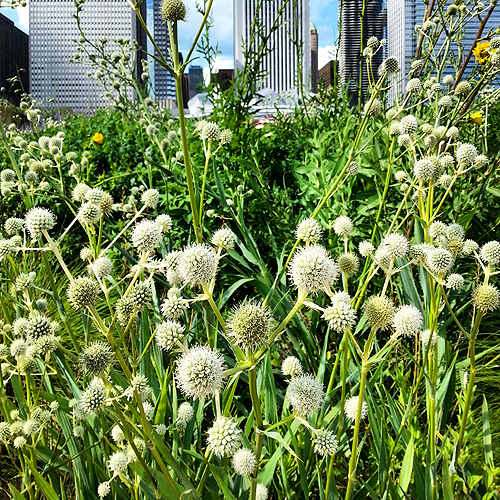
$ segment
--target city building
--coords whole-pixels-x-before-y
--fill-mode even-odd
[[[268,47],[274,49],[262,60],[261,68],[267,75],[259,88],[268,88],[279,94],[296,88],[299,81],[305,85],[309,84],[311,68],[310,29],[310,13],[309,0],[288,1],[278,22],[281,26],[271,35]],[[251,0],[234,0],[233,4],[234,22],[234,49],[235,71],[242,70],[244,66],[244,46],[251,43],[252,37],[252,25],[256,17],[261,20],[263,26],[270,27],[275,23],[279,10],[282,6],[282,0],[271,1]],[[259,44],[258,40],[254,40],[253,45],[248,48],[256,50]],[[292,38],[297,38],[301,44],[294,44]],[[301,45],[298,51],[296,45]]]
[[[162,0],[147,0],[147,20],[148,30],[152,33],[156,44],[169,63],[170,61],[169,53],[170,49],[170,40],[167,25],[161,14],[161,8]],[[154,59],[150,55],[149,59],[150,65],[150,73],[151,81],[155,98],[159,100],[170,99],[176,100],[175,81],[174,77]],[[153,45],[149,40],[148,45],[148,54],[154,54],[158,58],[158,54],[154,49]]]
[[[189,99],[202,92],[200,88],[204,83],[203,72],[203,67],[196,65],[190,65],[188,73],[189,75]]]
[[[42,100],[48,105],[54,107],[68,107],[76,112],[91,113],[97,108],[106,106],[107,102],[99,96],[104,92],[98,82],[87,76],[88,66],[70,61],[76,51],[75,39],[81,37],[74,17],[75,11],[74,0],[31,0],[29,4],[30,14],[30,70],[31,92],[36,100]],[[115,48],[112,40],[119,38],[138,40],[139,44],[146,48],[143,30],[134,13],[127,2],[112,0],[87,0],[81,13],[81,26],[87,38],[92,41],[107,39],[110,52]],[[140,61],[137,60],[138,74],[140,74]],[[146,17],[146,9],[143,3],[143,17]]]
[[[319,71],[318,76],[318,86],[324,88],[334,85],[335,81],[335,76],[338,70],[338,61],[332,60],[327,62]]]
[[[310,40],[311,54],[310,58],[311,64],[311,76],[310,87],[312,92],[316,93],[318,90],[318,43],[319,43],[317,30],[311,20],[311,29]]]
[[[415,31],[415,26],[422,26],[427,6],[422,0],[387,0],[387,16],[388,20],[387,31],[387,56],[393,56],[397,58],[405,75],[407,74],[415,56],[419,40],[419,33]],[[467,22],[465,34],[462,40],[461,63],[465,60],[469,50],[473,45],[479,26],[479,19],[475,17]],[[496,29],[500,26],[500,10],[498,6],[493,12],[484,29],[483,36]],[[406,81],[402,81],[392,88],[389,97],[390,101],[394,99],[396,92],[400,94],[405,90]],[[475,64],[475,60],[473,56],[464,75],[464,79],[469,76]],[[459,53],[457,43],[453,41],[451,47],[451,51],[457,59]],[[455,75],[455,70],[452,66],[448,66],[443,73]],[[452,4],[453,0],[448,0],[447,5]]]
[[[387,15],[384,0],[366,0],[363,21],[361,21],[364,0],[343,0],[339,5],[341,25],[340,32],[339,63],[342,84],[349,84],[349,93],[353,103],[357,102],[359,97],[364,101],[369,85],[367,70],[362,59],[362,51],[368,39],[375,36],[380,40],[386,38]],[[372,67],[376,76],[379,67],[385,57],[384,47],[372,57]]]
[[[2,97],[7,97],[13,104],[19,104],[21,92],[14,92],[20,90],[29,93],[29,38],[27,34],[17,28],[11,20],[0,13],[0,87],[4,87],[5,91],[1,93]],[[17,76],[20,76],[20,81],[13,86],[6,80]]]

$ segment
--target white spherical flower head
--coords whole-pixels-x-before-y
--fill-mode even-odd
[[[459,290],[463,288],[464,282],[464,277],[461,275],[457,273],[453,273],[448,276],[445,285],[448,288],[452,290]]]
[[[78,202],[82,202],[85,200],[85,196],[86,192],[90,189],[89,186],[83,183],[78,183],[73,190],[72,194],[73,200]]]
[[[97,277],[102,278],[106,276],[111,275],[113,265],[111,260],[107,257],[100,257],[93,263],[92,267]]]
[[[468,143],[464,143],[458,148],[456,152],[456,158],[458,163],[468,166],[472,165],[475,161],[478,155],[477,148],[473,145]]]
[[[429,235],[433,238],[437,238],[445,235],[446,233],[447,225],[440,221],[434,221],[429,227]]]
[[[367,299],[364,306],[364,313],[369,324],[373,327],[383,329],[381,330],[388,328],[394,317],[395,311],[395,307],[392,301],[384,295],[385,296],[373,296]]]
[[[334,282],[338,275],[338,271],[332,260],[323,246],[317,245],[313,245],[308,247],[303,247],[296,252],[289,266],[289,273],[292,281],[297,288],[302,291],[308,293],[314,293],[327,288]]]
[[[235,240],[234,233],[230,229],[226,228],[221,228],[214,233],[210,242],[217,247],[226,250],[232,250],[235,244]]]
[[[185,327],[181,324],[175,321],[168,320],[159,324],[157,328],[155,336],[156,342],[161,349],[168,352],[176,345],[176,343],[181,341],[184,336]]]
[[[100,499],[105,497],[110,493],[111,489],[108,483],[109,482],[102,482],[104,483],[99,484],[97,492]]]
[[[189,309],[189,301],[185,299],[178,293],[169,293],[178,289],[174,288],[169,290],[168,298],[164,300],[161,309],[162,312],[165,317],[175,320],[182,316],[185,310]]]
[[[454,239],[463,240],[465,236],[465,231],[462,225],[461,225],[457,223],[453,223],[449,225],[448,225],[446,229],[446,237],[449,239]]]
[[[101,216],[101,212],[99,206],[90,201],[82,206],[79,211],[78,216],[79,220],[83,223],[87,225],[91,225],[96,224],[99,220]]]
[[[112,364],[113,364],[115,355],[110,345],[101,341],[94,341],[84,347],[80,353],[79,360],[79,364],[84,373],[92,377],[96,377],[104,375]]]
[[[305,416],[321,408],[324,400],[324,394],[322,385],[316,378],[309,374],[305,374],[292,379],[287,390],[287,397],[295,412],[301,416]]]
[[[125,473],[127,469],[128,462],[128,458],[127,454],[121,451],[116,451],[118,452],[113,453],[110,458],[108,464],[109,470],[115,474]]]
[[[500,304],[500,292],[496,286],[489,284],[480,284],[475,290],[473,296],[473,302],[476,307],[484,314],[489,311],[493,311],[499,308]]]
[[[294,356],[287,356],[282,363],[281,371],[283,375],[292,377],[293,378],[299,376],[303,374],[303,369],[299,359]]]
[[[142,194],[141,199],[141,200],[146,207],[150,208],[155,209],[159,201],[159,194],[158,190],[154,189],[148,189]]]
[[[254,351],[264,345],[269,337],[271,328],[272,316],[270,310],[258,301],[245,301],[234,309],[229,324],[230,334],[234,341],[242,347],[246,351]]]
[[[217,272],[217,262],[216,255],[213,249],[206,244],[198,243],[194,243],[184,249],[179,258],[178,271],[184,282],[194,286],[210,282],[215,276]]]
[[[481,259],[485,262],[489,264],[496,265],[500,265],[500,242],[496,241],[490,241],[484,245],[481,249],[480,254]]]
[[[308,244],[313,243],[317,243],[322,237],[323,231],[319,223],[315,220],[311,218],[306,218],[299,223],[296,230],[296,238],[304,241]]]
[[[397,233],[392,233],[387,236],[383,239],[381,246],[384,250],[388,252],[391,257],[396,258],[403,258],[407,256],[409,252],[410,248],[409,242],[405,236]]]
[[[160,244],[163,239],[162,230],[155,222],[147,220],[143,220],[134,227],[132,234],[132,245],[141,251],[154,251]]]
[[[336,453],[338,442],[334,432],[322,429],[318,430],[314,439],[314,451],[320,455],[325,456],[330,456]]]
[[[416,335],[421,331],[424,323],[424,319],[420,310],[416,307],[412,305],[404,305],[399,307],[395,315],[394,314],[393,325],[397,335],[409,337]]]
[[[102,200],[104,193],[104,191],[100,188],[90,188],[85,191],[85,195],[84,196],[86,200],[93,203],[97,205],[99,205]]]
[[[219,392],[223,384],[223,372],[225,368],[222,356],[214,349],[204,346],[199,346],[190,349],[178,360],[177,364],[176,375],[180,389],[188,397],[192,397],[199,399],[210,397],[217,392]]]
[[[113,440],[116,444],[120,444],[121,443],[125,440],[125,436],[124,433],[121,428],[117,425],[116,425],[112,428],[111,433],[111,435]]]
[[[47,231],[51,229],[55,224],[55,217],[53,213],[49,210],[44,208],[34,207],[29,210],[26,214],[24,224],[32,239],[37,239],[41,235],[43,231]]]
[[[336,332],[341,333],[353,328],[356,323],[357,315],[356,311],[352,309],[350,303],[343,300],[336,300],[332,305],[326,308],[322,317],[328,322],[330,328]]]
[[[334,222],[334,226],[333,227],[335,232],[338,236],[345,237],[349,235],[352,231],[353,227],[353,222],[349,217],[345,216],[341,216],[336,218]]]
[[[261,483],[257,483],[256,492],[256,500],[267,500],[268,498],[268,488],[264,485]]]
[[[359,243],[358,249],[361,256],[366,258],[370,255],[372,255],[375,250],[374,246],[371,242],[367,241],[361,241],[363,242]]]
[[[348,398],[345,402],[344,411],[346,416],[354,423],[357,415],[359,403],[359,396],[355,396]],[[363,420],[367,417],[368,413],[368,406],[366,402],[367,401],[363,401],[361,411],[361,419]]]
[[[420,338],[424,348],[428,348],[427,347],[430,341],[432,347],[434,347],[437,343],[438,337],[437,332],[433,332],[429,329],[425,329],[427,330],[422,331],[420,335]]]
[[[217,418],[212,427],[208,431],[208,437],[207,442],[213,452],[220,457],[231,456],[240,448],[241,444],[240,430],[236,421],[231,418],[221,416]]]
[[[412,134],[416,132],[418,128],[418,123],[416,118],[412,115],[408,115],[404,117],[403,117],[400,123],[400,125],[402,133],[407,134]]]
[[[155,220],[155,222],[160,228],[164,233],[168,233],[170,230],[172,226],[172,220],[170,216],[166,214],[160,214]]]
[[[429,158],[424,158],[417,161],[414,165],[414,174],[417,179],[422,180],[430,180],[434,176],[435,170],[435,165]]]
[[[92,305],[95,303],[100,292],[100,287],[96,281],[86,277],[79,277],[71,282],[67,290],[67,294],[68,300],[73,307],[77,309],[82,309]]]
[[[106,391],[104,383],[100,378],[95,377],[87,388],[82,395],[81,402],[81,407],[83,411],[87,414],[94,413],[98,411],[104,406],[106,398]]]
[[[244,476],[248,476],[252,475],[256,468],[257,464],[256,458],[254,452],[246,448],[242,448],[236,452],[233,456],[232,461],[232,465],[235,472],[239,475]]]
[[[452,254],[448,250],[441,248],[435,248],[426,255],[426,263],[430,270],[434,273],[438,275],[444,275],[452,268],[454,264],[454,260]]]
[[[183,402],[179,407],[177,413],[177,421],[182,423],[186,425],[191,421],[194,416],[194,411],[190,403],[186,402]]]

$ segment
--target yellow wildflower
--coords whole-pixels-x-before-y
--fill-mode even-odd
[[[104,140],[104,137],[102,133],[96,132],[92,138],[93,141],[98,144],[103,144]]]
[[[470,120],[474,123],[480,125],[482,124],[482,112],[478,111],[480,112],[472,113],[470,116]]]
[[[483,64],[488,61],[490,60],[491,54],[490,49],[490,45],[488,41],[483,41],[485,42],[479,42],[473,50],[473,53],[476,59],[479,64]]]

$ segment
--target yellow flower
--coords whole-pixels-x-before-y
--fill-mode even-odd
[[[491,56],[490,50],[490,46],[488,41],[483,41],[485,42],[479,42],[473,50],[473,53],[476,59],[479,64],[483,64],[489,60]]]
[[[96,132],[92,138],[93,141],[98,144],[103,144],[104,140],[104,137],[102,133]]]
[[[480,125],[482,124],[482,112],[475,112],[477,113],[472,113],[470,116],[470,120],[474,123]]]

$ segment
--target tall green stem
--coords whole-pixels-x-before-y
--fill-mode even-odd
[[[260,404],[260,400],[257,392],[256,377],[256,367],[254,367],[248,371],[249,377],[249,386],[252,404],[255,420],[255,455],[257,463],[259,463],[263,442],[263,429],[262,412]],[[257,479],[258,471],[258,465],[251,479],[251,489],[250,500],[255,500],[256,498]]]

